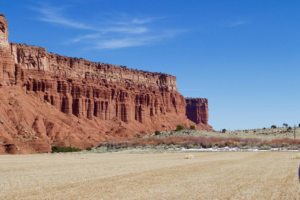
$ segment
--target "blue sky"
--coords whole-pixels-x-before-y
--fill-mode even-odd
[[[17,0],[13,1],[0,1],[0,13],[5,14],[9,22],[9,41],[45,47],[50,52],[73,57],[80,57],[93,61],[121,65],[125,65],[130,68],[171,74],[177,77],[178,91],[186,97],[194,97],[209,98],[210,117],[209,123],[217,130],[224,128],[231,130],[268,127],[274,124],[281,127],[284,122],[292,125],[300,123],[300,93],[299,89],[300,61],[300,1],[264,0],[259,1],[247,0],[147,0],[73,0],[57,1]]]

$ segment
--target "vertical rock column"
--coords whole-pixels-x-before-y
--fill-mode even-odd
[[[59,97],[56,99],[59,101],[58,105],[56,104],[62,112],[63,112],[70,115],[71,113],[72,115],[72,109],[73,99],[70,93],[70,90],[68,82],[64,81],[58,81],[57,84],[57,92],[59,93]]]
[[[205,98],[186,98],[186,115],[188,118],[189,119],[197,124],[202,123],[206,125],[208,125],[208,119],[209,115],[208,110],[208,100]]]
[[[17,64],[15,64],[15,84],[18,85],[22,85],[22,84],[25,80],[26,74],[25,76],[25,71],[23,70],[21,65]]]
[[[11,54],[10,47],[8,40],[8,23],[5,18],[4,14],[0,14],[0,83],[3,82],[10,84],[14,84],[15,82],[15,65],[13,57]]]
[[[87,117],[88,119],[92,119],[94,115],[95,111],[93,96],[93,91],[92,87],[88,87],[80,85],[74,85],[73,83],[72,87],[71,92],[73,100],[73,107],[72,105],[73,110],[72,113],[78,117]],[[97,110],[97,105],[96,108]]]

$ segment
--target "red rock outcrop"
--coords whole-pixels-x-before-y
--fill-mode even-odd
[[[112,65],[91,62],[86,60],[61,56],[49,53],[43,48],[16,44],[11,43],[12,54],[17,64],[17,70],[16,82],[23,84],[26,88],[27,92],[35,92],[42,99],[48,102],[61,111],[69,115],[73,114],[78,117],[85,117],[89,119],[98,118],[104,120],[110,120],[114,118],[118,118],[122,121],[129,123],[131,121],[136,120],[142,123],[149,117],[167,113],[184,113],[184,98],[177,92],[176,77],[164,74],[157,73],[143,72]]]
[[[0,15],[0,85],[3,85],[0,89],[0,153],[25,153],[50,152],[50,145],[67,145],[85,148],[91,145],[95,145],[104,140],[115,138],[133,137],[137,134],[146,134],[150,132],[174,129],[179,123],[188,126],[194,123],[185,116],[186,103],[184,97],[177,92],[176,77],[166,74],[145,72],[107,64],[91,62],[83,59],[72,58],[49,53],[44,48],[12,43],[8,43],[8,38],[7,22],[4,15]],[[199,121],[199,129],[211,129],[211,127],[201,121]]]
[[[197,124],[201,124],[208,125],[209,112],[208,107],[208,100],[205,98],[186,98],[186,114],[187,118],[196,123]]]
[[[6,20],[4,15],[2,14],[0,14],[0,61],[0,82],[9,84],[13,84],[14,83],[15,71],[15,64],[13,59],[11,55],[10,46],[10,45],[8,41],[8,23]]]

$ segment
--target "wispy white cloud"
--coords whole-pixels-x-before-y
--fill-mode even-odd
[[[157,35],[146,36],[136,37],[115,38],[111,39],[107,39],[99,40],[96,46],[92,47],[95,49],[115,49],[128,47],[141,46],[146,45],[157,42],[174,37],[179,34],[183,32],[182,31],[178,31],[172,30],[174,31],[167,31],[164,33]]]
[[[67,13],[66,8],[58,8],[52,7],[48,5],[39,4],[39,7],[31,8],[39,13],[38,20],[71,28],[84,30],[88,32],[87,34],[81,35],[68,40],[67,44],[77,43],[81,43],[85,42],[93,45],[92,49],[114,49],[137,46],[141,46],[161,41],[164,39],[171,38],[183,32],[184,31],[172,30],[166,30],[160,29],[158,30],[154,28],[153,24],[158,18],[149,17],[147,18],[131,18],[126,15],[117,15],[117,18],[111,18],[108,20],[105,19],[96,21],[97,22],[92,23],[91,20],[88,22],[80,22],[66,17],[63,13]]]
[[[144,45],[147,41],[149,39],[145,38],[125,38],[123,39],[112,39],[100,41],[98,43],[94,48],[97,49],[114,49],[127,47],[138,46]]]
[[[132,22],[134,24],[143,24],[148,23],[153,21],[153,19],[149,18],[145,19],[133,19]]]
[[[145,34],[137,35],[134,37],[130,36],[132,35],[126,36],[108,37],[104,36],[101,34],[87,35],[81,36],[72,40],[71,42],[77,42],[85,40],[90,41],[93,45],[92,47],[86,48],[84,49],[116,49],[128,47],[132,47],[148,45],[156,43],[161,41],[165,41],[169,39],[171,39],[185,32],[187,32],[187,30],[166,30],[168,31],[163,31],[158,34],[158,33]]]
[[[34,10],[39,12],[43,16],[39,16],[37,19],[41,21],[58,24],[69,27],[79,29],[91,30],[100,32],[105,33],[114,32],[129,33],[133,33],[137,34],[146,32],[148,28],[142,27],[138,27],[134,26],[128,27],[121,26],[117,27],[108,27],[100,28],[96,26],[91,26],[78,22],[66,18],[60,13],[66,9],[62,8],[55,8],[47,6],[48,7],[31,8]],[[151,19],[143,19],[137,20],[139,19],[135,19],[131,22],[134,24],[142,24],[147,22]]]
[[[104,33],[113,32],[119,32],[124,33],[139,34],[144,33],[148,31],[148,29],[144,27],[108,27],[110,28],[99,29],[99,31]]]
[[[68,41],[67,43],[75,43],[80,42],[84,40],[94,39],[99,38],[103,35],[98,33],[97,33],[95,34],[88,34],[83,36],[79,36]]]
[[[46,7],[41,7],[37,8],[31,8],[31,9],[39,12],[39,13],[43,15],[36,18],[41,21],[63,25],[69,27],[80,29],[93,30],[95,30],[95,28],[91,27],[81,23],[64,18],[61,14],[61,12],[65,10],[64,8],[56,8],[50,7],[44,8]]]
[[[247,21],[236,21],[229,24],[230,27],[234,27],[244,25],[250,23]]]

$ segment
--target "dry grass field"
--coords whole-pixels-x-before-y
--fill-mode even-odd
[[[192,130],[170,131],[165,131],[161,133],[161,135],[155,137],[161,138],[178,136],[181,137],[189,136],[202,137],[230,137],[251,138],[256,138],[265,140],[269,140],[285,138],[289,138],[293,139],[294,137],[294,130],[293,126],[291,131],[287,131],[287,128],[278,127],[280,128],[278,128],[273,129],[269,128],[263,129],[254,129],[242,130],[226,131],[226,133],[223,133],[219,131],[212,131]],[[296,139],[300,139],[300,128],[298,127],[297,126],[295,130],[296,134]],[[152,134],[144,136],[144,138],[152,137],[156,134]]]
[[[75,155],[66,154],[46,155],[8,155],[0,156],[0,199],[156,199],[262,199],[300,199],[297,172],[300,160],[291,158],[297,156],[298,152],[198,152],[193,152],[193,159],[184,159],[188,153],[153,153],[135,154],[123,152],[117,153]]]

